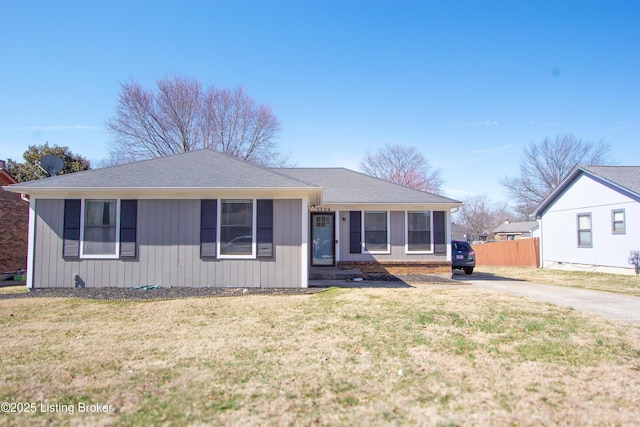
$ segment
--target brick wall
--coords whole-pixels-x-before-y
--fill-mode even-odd
[[[29,208],[28,203],[22,200],[19,194],[12,193],[5,191],[0,186],[0,272],[21,270],[26,268],[27,249],[28,239],[28,212]]]
[[[339,261],[336,266],[340,269],[357,269],[361,270],[363,274],[382,273],[393,275],[409,275],[413,274],[430,275],[450,278],[452,274],[452,267],[450,261],[355,261],[351,262],[347,261]]]

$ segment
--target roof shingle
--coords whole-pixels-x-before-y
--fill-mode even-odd
[[[640,166],[580,166],[584,170],[609,181],[635,193],[640,195]]]
[[[273,170],[254,165],[208,149],[205,149],[117,166],[68,174],[15,185],[26,190],[53,188],[61,189],[72,188],[125,188],[129,189],[186,188],[314,188],[315,186],[278,173]]]
[[[323,188],[323,202],[329,204],[341,204],[356,203],[360,204],[397,203],[403,204],[410,203],[424,204],[429,203],[439,203],[462,204],[457,201],[449,198],[418,190],[390,182],[344,168],[287,168],[279,170],[283,173],[306,182],[311,182]]]
[[[461,203],[452,199],[386,181],[344,168],[264,168],[209,149],[205,149],[175,155],[106,168],[67,174],[11,186],[10,191],[29,193],[33,191],[61,190],[112,189],[118,190],[195,189],[289,189],[322,191],[323,203],[332,204],[434,204],[445,204],[456,205]]]

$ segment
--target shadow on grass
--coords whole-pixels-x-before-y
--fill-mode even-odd
[[[20,281],[9,280],[5,281],[0,281],[0,288],[15,287],[24,287],[26,283],[25,281]]]
[[[340,284],[335,285],[342,288],[414,288],[415,286],[400,280],[398,281],[376,281],[364,280],[359,282],[351,281],[345,281]]]
[[[462,281],[464,280],[453,280],[449,278],[422,274],[394,275],[386,273],[382,274],[367,274],[360,280],[356,279],[342,280],[309,280],[309,287],[325,287],[354,288],[414,288],[424,285],[456,285],[469,284]]]
[[[458,281],[466,281],[473,282],[474,280],[495,281],[520,281],[525,282],[526,280],[511,277],[507,277],[486,272],[476,271],[472,274],[468,275],[463,272],[458,270],[453,270],[453,280]]]

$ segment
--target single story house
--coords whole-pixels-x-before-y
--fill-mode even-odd
[[[464,241],[468,241],[470,236],[470,235],[467,234],[467,228],[459,224],[451,222],[451,239],[453,240]]]
[[[462,204],[458,201],[381,180],[343,168],[263,168],[208,149],[128,164],[70,174],[5,187],[7,191],[29,195],[30,204],[27,287],[133,287],[143,285],[241,287],[307,287],[311,267],[376,269],[450,275],[450,211]]]
[[[7,272],[13,272],[25,269],[27,264],[28,217],[29,213],[29,204],[24,200],[22,200],[20,195],[6,191],[1,187],[8,185],[15,184],[16,180],[6,171],[6,162],[0,159],[0,273]]]
[[[630,250],[640,250],[640,172],[639,166],[579,166],[574,169],[534,212],[535,217],[540,219],[541,242],[540,247],[541,268],[553,268],[634,274],[634,266],[629,264]]]
[[[494,229],[493,232],[495,240],[501,241],[508,240],[518,240],[524,238],[539,237],[539,225],[537,221],[512,222],[507,220]]]

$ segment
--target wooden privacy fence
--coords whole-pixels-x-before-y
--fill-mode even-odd
[[[479,266],[487,265],[500,266],[513,266],[532,267],[537,268],[539,265],[539,238],[527,238],[527,239],[493,242],[473,245],[473,249],[476,254],[476,264]]]

